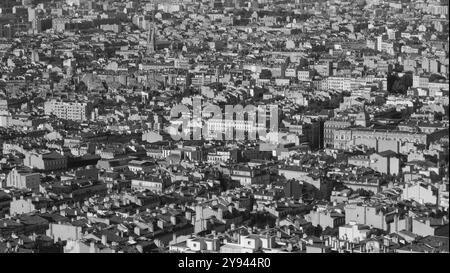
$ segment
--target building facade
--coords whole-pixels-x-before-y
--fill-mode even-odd
[[[59,118],[69,120],[80,121],[84,121],[88,119],[90,112],[90,104],[85,102],[63,101],[55,100],[45,101],[44,107],[44,111],[47,116],[52,114]]]
[[[6,186],[9,187],[13,187],[19,189],[28,189],[34,192],[39,192],[40,178],[40,174],[38,173],[31,173],[33,172],[19,170],[15,168],[8,175],[6,181]]]

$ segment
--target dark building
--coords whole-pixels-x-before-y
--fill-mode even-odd
[[[284,192],[286,197],[290,197],[295,199],[298,200],[302,198],[302,186],[299,181],[293,180],[288,180],[285,185],[284,190]]]

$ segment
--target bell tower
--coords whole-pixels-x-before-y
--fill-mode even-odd
[[[364,103],[362,111],[356,116],[355,125],[359,126],[366,127],[368,126],[370,121],[370,117],[366,110],[365,105]]]

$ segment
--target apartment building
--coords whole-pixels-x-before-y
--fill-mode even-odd
[[[245,186],[246,186],[254,184],[265,184],[269,182],[270,177],[268,173],[261,169],[254,168],[250,168],[245,166],[239,166],[236,168],[231,170],[231,179],[234,180],[239,181],[240,185]]]
[[[79,121],[83,121],[87,120],[91,110],[91,107],[89,103],[85,102],[67,101],[62,101],[53,99],[45,102],[44,107],[44,111],[47,116],[52,114],[59,118],[69,120]]]
[[[427,146],[429,143],[429,135],[422,133],[412,133],[408,132],[384,130],[380,129],[379,130],[359,128],[348,128],[346,129],[339,129],[334,131],[334,148],[339,149],[348,149],[352,146],[356,145],[360,143],[380,151],[380,148],[385,148],[388,142],[403,143],[413,143]],[[394,147],[390,150],[397,151],[399,150]]]
[[[324,138],[323,136],[324,142],[324,147],[333,147],[334,135],[335,130],[349,127],[353,124],[348,120],[331,119],[324,122]]]

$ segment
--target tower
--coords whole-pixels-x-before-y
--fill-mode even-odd
[[[357,116],[355,121],[355,125],[359,126],[366,127],[369,125],[370,119],[369,115],[366,110],[365,107],[365,105],[363,105],[363,109],[362,110]]]
[[[154,53],[155,51],[155,30],[154,23],[152,23],[152,25],[149,29],[148,35],[147,46],[148,53]]]
[[[147,40],[147,47],[148,53],[154,53],[155,51],[155,43],[156,27],[155,14],[156,10],[154,10],[152,16],[152,20],[151,25],[149,29]]]

